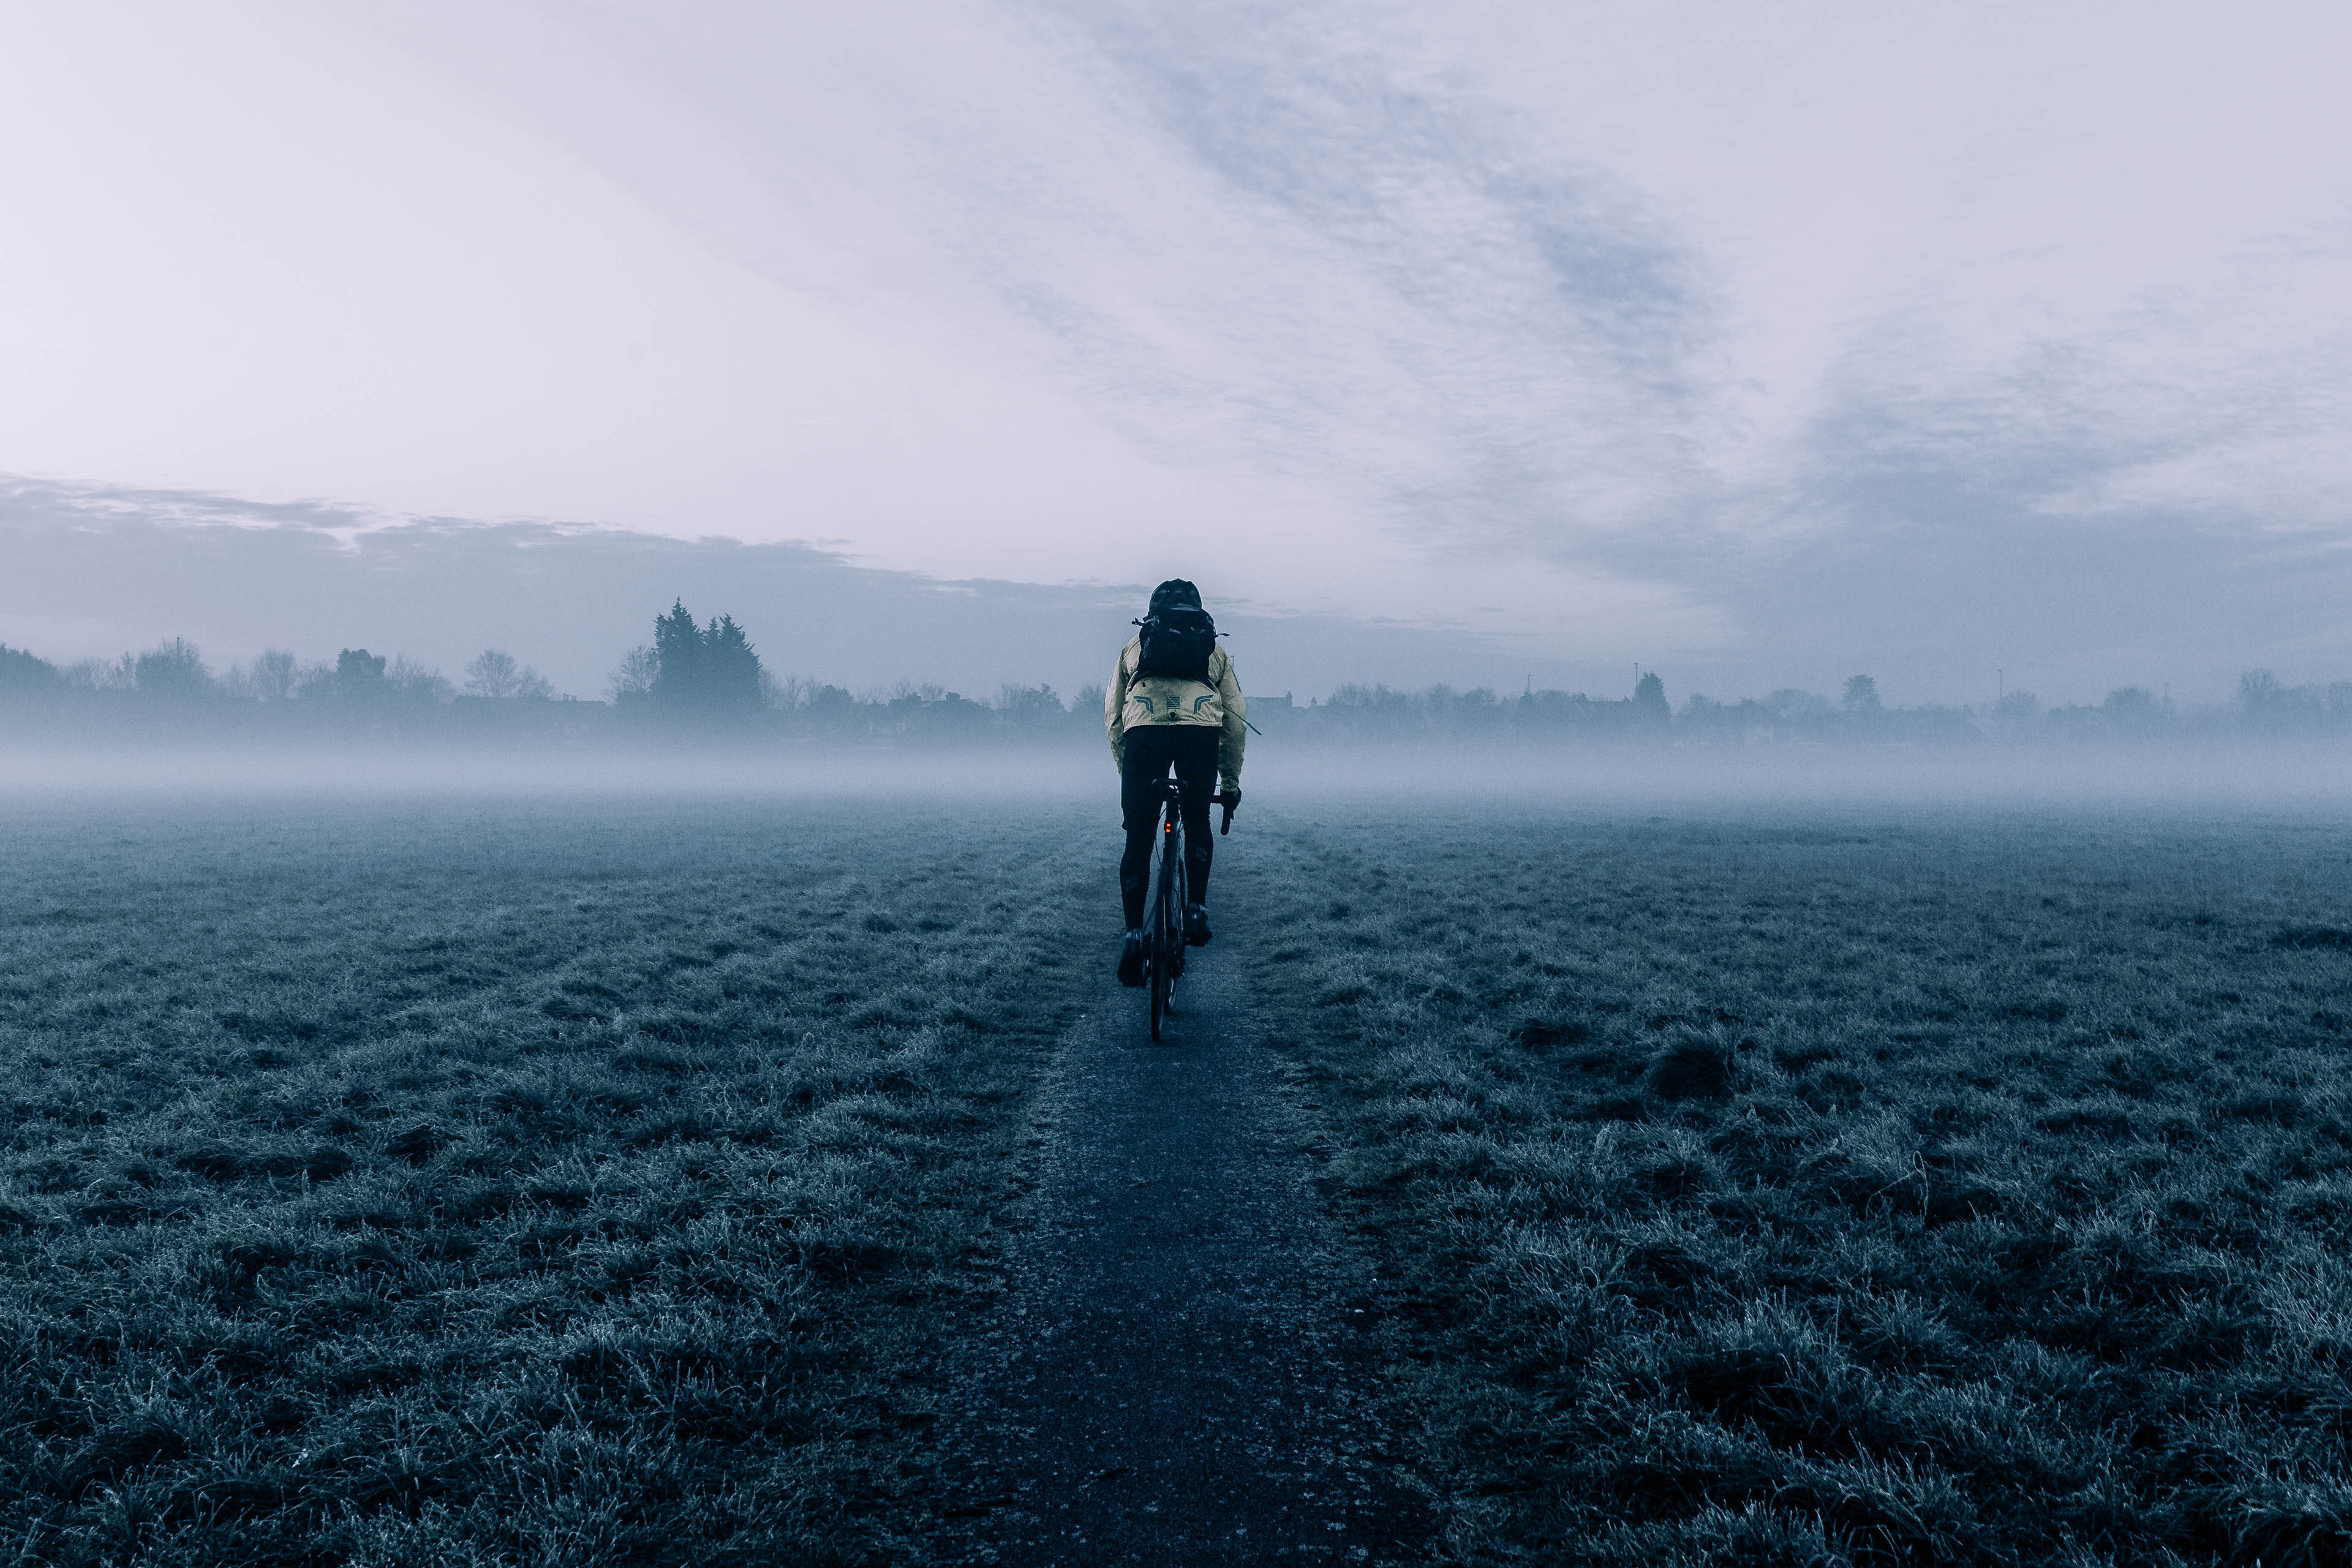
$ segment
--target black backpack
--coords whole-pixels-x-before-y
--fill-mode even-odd
[[[1207,683],[1209,659],[1217,637],[1212,616],[1195,605],[1170,605],[1140,623],[1140,647],[1136,672],[1139,677],[1180,679]]]

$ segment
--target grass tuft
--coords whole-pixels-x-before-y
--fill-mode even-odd
[[[1722,1100],[1729,1096],[1737,1060],[1732,1047],[1718,1040],[1687,1034],[1650,1058],[1643,1083],[1649,1091],[1664,1100]]]

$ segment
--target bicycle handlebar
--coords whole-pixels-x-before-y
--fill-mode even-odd
[[[1219,831],[1221,836],[1229,834],[1234,810],[1238,804],[1239,796],[1237,792],[1234,794],[1213,793],[1209,798],[1211,804],[1222,805],[1223,809]]]
[[[1240,799],[1239,791],[1230,793],[1213,793],[1208,798],[1209,804],[1224,807],[1219,831],[1221,836],[1229,834],[1233,816]],[[1159,799],[1172,801],[1180,799],[1181,787],[1175,780],[1164,778],[1154,782]]]

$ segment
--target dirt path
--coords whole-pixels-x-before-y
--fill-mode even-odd
[[[1048,1131],[1033,1229],[1015,1248],[1011,1292],[967,1352],[945,1445],[943,1512],[935,1540],[942,1561],[1013,1564],[1402,1563],[1421,1560],[1434,1521],[1427,1500],[1402,1481],[1362,1310],[1370,1273],[1330,1226],[1314,1198],[1301,1131],[1257,1038],[1236,969],[1249,932],[1237,926],[1193,957],[1166,1041],[1150,1043],[1139,994],[1107,983],[1101,1003],[1072,1034],[1047,1100]]]

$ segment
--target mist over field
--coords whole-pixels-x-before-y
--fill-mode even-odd
[[[356,647],[314,662],[276,648],[220,670],[186,639],[68,665],[0,646],[0,787],[38,791],[421,794],[927,795],[1114,795],[1100,685],[1004,684],[973,695],[909,679],[854,692],[826,680],[776,673],[730,616],[695,623],[681,601],[660,620],[674,632],[667,664],[653,640],[618,655],[599,700],[561,695],[533,666],[490,647],[456,672]],[[1836,696],[1783,688],[1759,698],[1675,697],[1654,669],[1625,697],[1559,690],[1346,683],[1318,697],[1255,688],[1249,700],[1249,780],[1265,800],[1432,795],[1600,801],[2174,800],[2225,811],[2234,803],[2336,799],[2352,751],[2352,682],[2291,688],[2267,670],[2248,671],[2227,700],[2188,705],[2139,686],[2117,689],[2097,702],[2046,706],[2026,690],[1977,705],[1894,705],[1868,675],[1848,678]],[[698,652],[709,638],[728,639],[730,665]],[[862,658],[853,638],[833,646],[847,663]],[[1126,627],[1105,614],[1107,648]]]
[[[1612,811],[1826,807],[1947,808],[1971,805],[2099,812],[2147,806],[2226,817],[2245,811],[2333,810],[2343,802],[2346,754],[2332,749],[2152,757],[2144,753],[1853,759],[1802,754],[1729,757],[1547,756],[1368,747],[1255,757],[1247,774],[1251,815],[1316,803],[1429,804],[1443,810],[1475,803],[1579,804]],[[1108,834],[1117,823],[1117,773],[1094,746],[979,750],[903,749],[848,753],[667,746],[600,753],[307,746],[286,750],[13,748],[0,757],[0,788],[18,803],[78,795],[132,799],[545,800],[551,811],[600,798],[968,800],[992,807],[1021,800],[1092,804]]]
[[[806,677],[777,676],[729,616],[694,624],[681,604],[671,614],[670,676],[651,640],[617,657],[600,700],[560,696],[536,668],[492,647],[456,672],[360,648],[312,662],[275,648],[221,670],[184,638],[106,659],[61,664],[0,646],[0,788],[20,794],[509,796],[1013,797],[1116,800],[1099,685],[1005,684],[975,696],[907,680],[858,692]],[[1671,697],[1662,676],[1647,670],[1630,695],[1348,683],[1322,696],[1252,693],[1247,786],[1262,803],[1441,797],[1607,805],[2042,802],[2057,806],[2169,803],[2207,811],[2338,800],[2352,755],[2352,683],[2291,688],[2267,671],[2250,671],[2229,700],[2188,706],[2143,688],[2120,688],[2098,702],[2046,707],[2030,691],[1978,705],[1891,705],[1867,675],[1850,678],[1836,696],[1780,688],[1761,698]],[[678,652],[732,637],[732,670]],[[1107,615],[1106,646],[1125,628]]]

